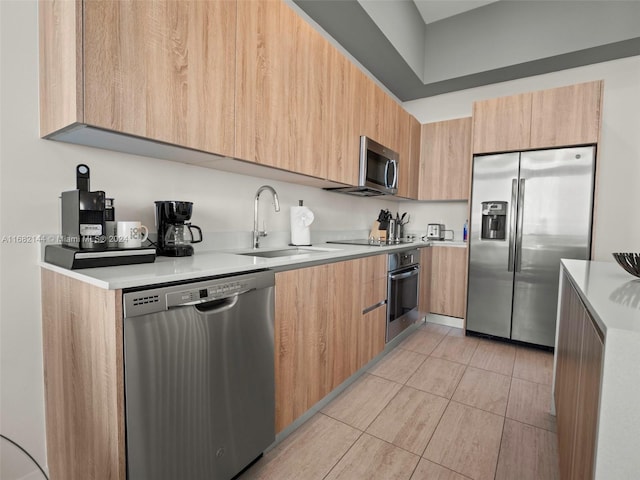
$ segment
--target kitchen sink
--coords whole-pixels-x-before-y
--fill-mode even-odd
[[[340,249],[322,248],[299,248],[291,248],[275,250],[263,251],[256,250],[246,253],[239,253],[239,255],[267,258],[271,258],[295,256],[315,254],[337,251]]]

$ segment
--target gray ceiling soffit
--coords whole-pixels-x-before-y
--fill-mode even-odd
[[[528,77],[623,58],[640,55],[640,38],[627,40],[542,59],[461,77],[454,78],[439,82],[419,86],[413,89],[406,89],[401,92],[396,91],[388,85],[386,86],[403,101],[418,99],[466,89]]]
[[[356,0],[292,0],[352,55],[375,77],[402,101],[407,101],[537,75],[631,56],[640,55],[640,37],[634,38],[567,53],[467,75],[427,84],[423,83]]]

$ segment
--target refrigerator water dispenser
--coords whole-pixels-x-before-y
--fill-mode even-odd
[[[482,202],[482,216],[481,239],[488,240],[505,240],[507,207],[508,202],[500,201],[492,201],[490,202]]]

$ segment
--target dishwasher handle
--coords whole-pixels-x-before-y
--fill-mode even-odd
[[[218,313],[231,309],[236,306],[240,295],[239,293],[232,296],[224,298],[201,303],[194,305],[195,309],[199,312],[207,314]]]

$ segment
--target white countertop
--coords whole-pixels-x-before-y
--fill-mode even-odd
[[[251,249],[227,251],[201,251],[192,256],[175,258],[158,256],[154,263],[91,268],[69,270],[41,261],[39,266],[102,288],[111,290],[129,288],[208,277],[240,273],[258,269],[277,269],[298,268],[308,264],[313,264],[386,253],[395,251],[429,246],[429,242],[417,242],[391,246],[360,246],[337,244],[317,244],[311,247],[299,247],[306,249],[318,249],[318,253],[272,258],[265,258],[242,255],[238,253],[252,253]],[[262,252],[294,247],[282,246],[260,249]]]
[[[623,270],[620,266],[613,262],[601,262],[563,259],[562,264],[577,288],[580,296],[605,336],[609,330],[619,330],[640,333],[640,279]]]

